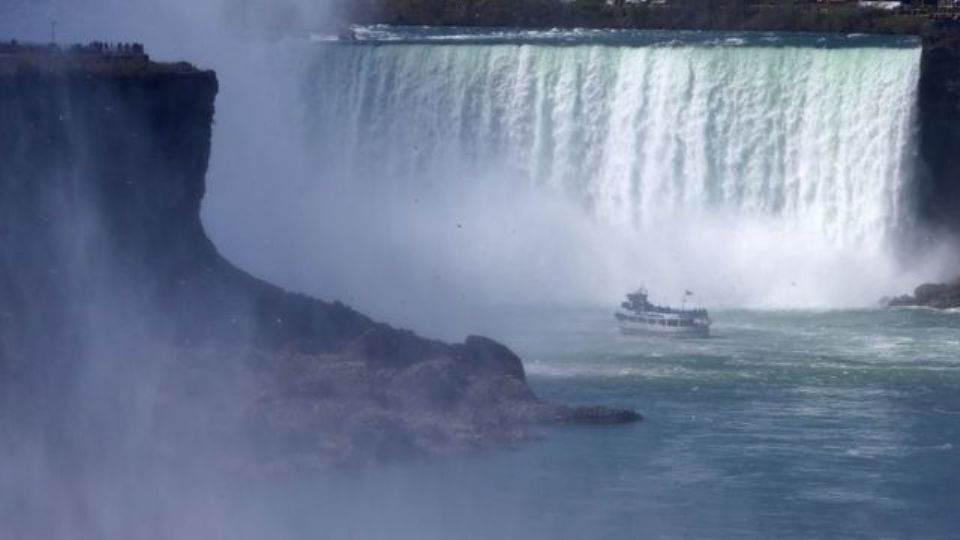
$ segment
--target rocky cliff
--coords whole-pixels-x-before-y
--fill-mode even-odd
[[[960,229],[960,214],[957,210],[957,205],[960,201],[960,21],[943,21],[929,24],[923,35],[923,50],[921,58],[921,74],[918,92],[918,106],[920,130],[919,150],[920,160],[919,180],[921,215],[935,226],[945,226],[955,230]]]
[[[960,129],[960,20],[937,20],[927,25],[922,35],[923,47],[918,95],[919,147],[915,185],[918,214],[924,225],[937,235],[954,236],[960,231]],[[885,302],[894,306],[922,306],[940,308],[960,307],[960,279],[946,284],[924,284],[917,287],[912,295],[904,295]]]
[[[0,385],[0,398],[41,401],[51,417],[73,426],[72,408],[85,394],[84,381],[114,377],[118,370],[160,372],[156,404],[185,403],[193,394],[216,391],[229,396],[232,413],[217,418],[236,418],[245,435],[255,435],[261,454],[328,463],[387,455],[453,453],[493,442],[526,439],[531,422],[624,422],[640,419],[634,411],[572,408],[545,403],[530,392],[521,360],[503,345],[479,336],[451,345],[378,323],[340,303],[330,303],[288,292],[247,275],[222,258],[205,234],[199,217],[218,85],[215,74],[183,64],[156,64],[141,56],[69,56],[64,51],[0,54]],[[7,416],[28,407],[7,401]],[[206,414],[200,405],[181,417]],[[125,382],[96,388],[110,393]],[[123,358],[105,365],[104,358]]]

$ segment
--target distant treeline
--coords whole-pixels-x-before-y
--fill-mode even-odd
[[[938,10],[933,0],[922,0],[912,3],[907,2],[899,9],[892,10],[864,7],[856,2],[789,0],[656,0],[631,4],[623,0],[573,0],[566,2],[559,0],[369,0],[355,3],[351,16],[352,22],[426,25],[481,26],[646,28],[675,29],[861,32],[901,34],[919,34],[926,23],[934,17],[951,17],[950,11]]]

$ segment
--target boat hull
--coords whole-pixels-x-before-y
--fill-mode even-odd
[[[634,326],[620,324],[620,332],[625,335],[654,335],[689,338],[706,338],[710,337],[709,327],[674,329],[666,329],[644,326]]]
[[[689,323],[682,325],[671,326],[664,321],[664,324],[657,322],[652,323],[619,314],[618,321],[621,333],[628,335],[654,335],[691,338],[705,338],[710,336],[710,328],[709,324],[699,323]]]

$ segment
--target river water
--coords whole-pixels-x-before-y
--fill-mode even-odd
[[[250,515],[280,515],[287,534],[299,538],[960,538],[960,313],[916,310],[851,309],[912,286],[922,279],[903,268],[898,242],[914,231],[909,196],[914,164],[915,104],[920,51],[916,40],[857,36],[640,32],[512,32],[376,28],[360,29],[355,42],[320,39],[296,49],[305,143],[317,160],[318,182],[297,184],[297,201],[284,201],[279,227],[300,232],[283,250],[266,241],[261,255],[238,263],[293,288],[345,300],[366,313],[429,335],[459,340],[466,331],[481,332],[506,343],[523,357],[531,384],[542,397],[564,403],[636,408],[647,420],[627,426],[538,428],[535,442],[470,455],[333,471],[248,491]],[[659,292],[694,288],[715,319],[713,337],[700,340],[621,336],[608,308],[504,308],[515,304],[605,305],[640,279]],[[300,273],[270,273],[265,260]]]
[[[515,332],[501,336],[526,358],[531,383],[543,397],[563,402],[635,407],[645,415],[645,422],[625,426],[540,428],[538,441],[470,456],[345,470],[295,480],[270,494],[270,510],[280,512],[295,537],[390,538],[956,538],[960,531],[960,392],[960,313],[939,313],[923,310],[805,311],[728,311],[715,313],[714,337],[700,340],[621,336],[607,311],[558,311],[533,317],[519,312],[501,321]],[[250,497],[262,511],[261,495]]]

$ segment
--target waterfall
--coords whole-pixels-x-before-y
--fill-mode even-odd
[[[674,216],[718,212],[773,218],[844,246],[874,249],[885,242],[903,218],[904,161],[910,149],[914,96],[919,70],[919,48],[711,47],[629,47],[593,46],[388,44],[321,48],[315,73],[317,122],[342,130],[342,136],[328,136],[331,159],[349,167],[348,177],[408,179],[443,175],[467,182],[495,163],[508,168],[514,180],[569,194],[599,219],[648,227],[669,223]]]
[[[878,38],[859,45],[841,37],[718,34],[686,40],[665,32],[640,44],[575,36],[556,41],[505,37],[484,41],[482,31],[468,39],[361,39],[350,42],[313,42],[302,60],[301,89],[305,141],[319,171],[322,195],[303,196],[298,213],[328,213],[326,236],[339,240],[369,268],[384,258],[408,261],[389,268],[391,277],[410,290],[428,291],[439,286],[425,276],[435,275],[455,289],[468,288],[493,302],[553,300],[605,303],[641,282],[671,294],[696,286],[707,303],[749,306],[820,306],[865,305],[918,279],[897,266],[893,245],[913,219],[907,194],[914,153],[914,113],[920,54],[918,42]],[[327,271],[322,278],[363,296],[356,277]],[[371,225],[374,216],[392,221],[393,226]]]

